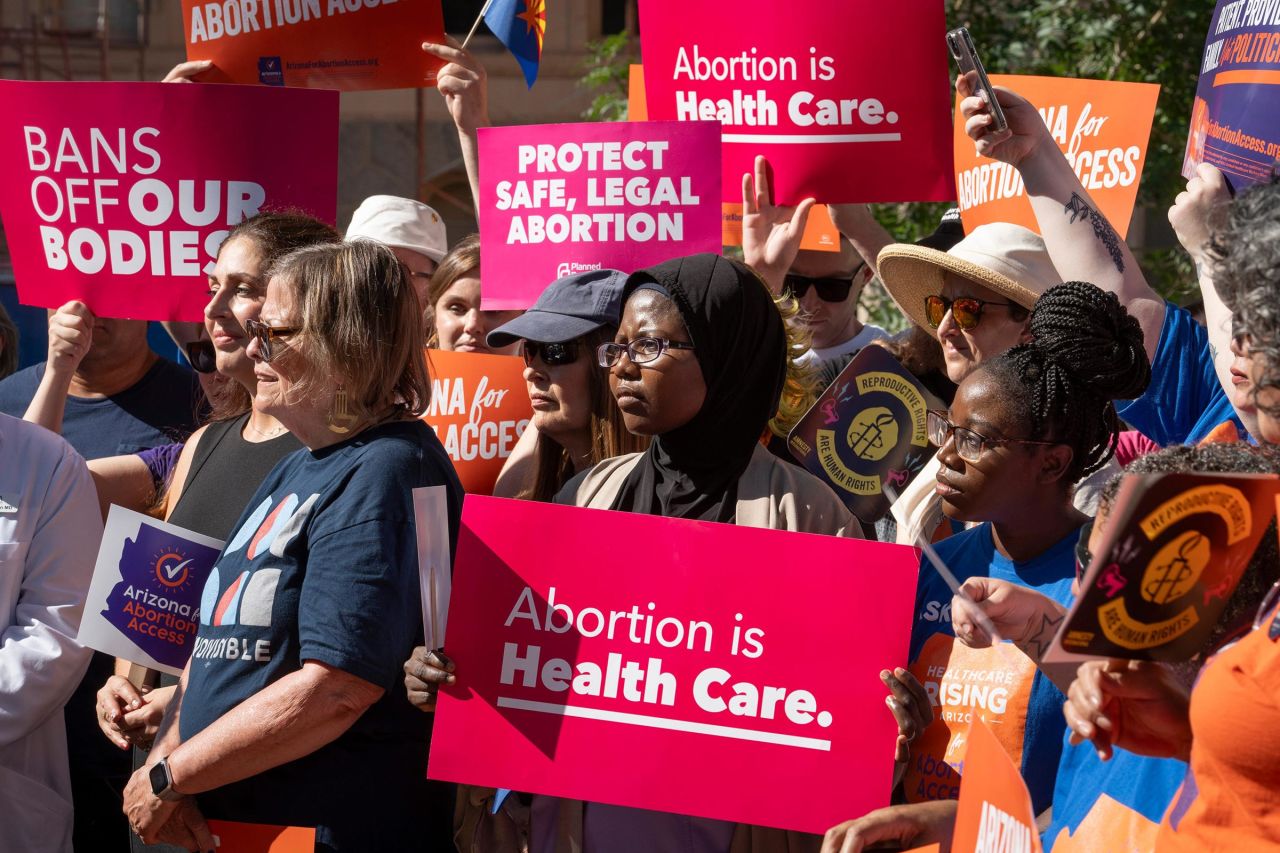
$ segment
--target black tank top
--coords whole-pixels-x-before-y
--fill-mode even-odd
[[[200,439],[184,484],[183,491],[168,520],[173,524],[222,540],[228,539],[247,504],[267,475],[281,459],[303,446],[290,432],[259,443],[246,441],[241,434],[249,416],[247,413],[232,420],[210,424]]]

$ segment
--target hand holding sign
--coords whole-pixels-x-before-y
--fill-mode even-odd
[[[784,278],[794,261],[801,246],[810,212],[816,202],[814,198],[807,198],[793,208],[774,206],[769,163],[764,156],[756,156],[754,163],[754,174],[744,173],[742,181],[743,204],[742,241],[745,262],[758,272],[774,293],[780,293],[784,285]]]
[[[73,374],[92,345],[93,327],[96,317],[84,303],[74,300],[63,305],[49,318],[47,371],[59,374]]]
[[[1076,680],[1072,683],[1064,709],[1072,745],[1092,740],[1100,758],[1107,761],[1116,747],[1151,757],[1175,757],[1186,762],[1189,758],[1191,731],[1189,717],[1189,692],[1166,665],[1136,661],[1090,661],[1081,665]]]
[[[1168,219],[1182,245],[1197,263],[1202,260],[1214,227],[1225,216],[1226,206],[1231,202],[1231,194],[1225,175],[1216,167],[1207,163],[1201,163],[1187,183],[1187,188],[1177,196],[1173,205],[1168,212]]]

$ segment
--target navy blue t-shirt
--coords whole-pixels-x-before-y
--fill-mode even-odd
[[[182,741],[193,738],[237,705],[311,660],[327,664],[383,688],[386,692],[346,733],[312,754],[237,783],[198,796],[205,816],[253,822],[319,827],[318,841],[335,850],[406,850],[422,835],[418,822],[429,794],[425,778],[429,720],[407,701],[402,666],[423,635],[412,488],[445,485],[448,497],[450,545],[456,544],[463,493],[451,463],[433,431],[419,420],[372,427],[348,441],[316,451],[300,450],[284,458],[268,475],[249,503],[207,581],[202,596],[199,627],[179,719]]]
[[[1224,422],[1233,421],[1242,436],[1247,434],[1217,376],[1207,331],[1185,310],[1167,302],[1160,338],[1151,367],[1151,380],[1145,393],[1137,400],[1117,403],[1117,411],[1123,420],[1160,445],[1197,444]]]
[[[160,445],[184,441],[196,428],[205,401],[198,383],[192,371],[159,357],[155,364],[131,387],[110,397],[94,398],[67,397],[61,435],[87,460],[134,453]],[[22,419],[43,377],[45,365],[42,361],[0,381],[0,412]]]
[[[974,714],[987,723],[1023,773],[1037,815],[1051,804],[1065,726],[1061,708],[1066,698],[1024,653],[1008,642],[984,649],[972,649],[955,641],[950,618],[952,591],[928,561],[922,559],[917,590],[916,618],[911,636],[909,669],[925,688],[933,704],[934,721],[912,745],[910,761],[904,780],[904,794],[909,802],[958,798],[967,730]],[[969,577],[984,576],[1008,581],[1037,591],[1067,607],[1075,568],[1074,548],[1079,532],[1073,531],[1036,558],[1021,562],[1011,561],[996,549],[990,524],[985,523],[940,541],[934,548],[962,584]]]

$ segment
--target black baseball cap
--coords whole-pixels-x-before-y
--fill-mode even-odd
[[[552,282],[525,313],[489,333],[486,340],[490,347],[501,348],[521,339],[542,343],[556,343],[569,341],[605,326],[618,326],[623,308],[623,289],[628,276],[619,270],[599,269],[567,276]]]

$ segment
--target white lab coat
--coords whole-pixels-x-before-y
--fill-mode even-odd
[[[71,851],[72,805],[62,708],[85,673],[91,653],[75,641],[103,527],[94,484],[83,459],[60,437],[37,426],[0,414],[0,851],[35,853]]]

